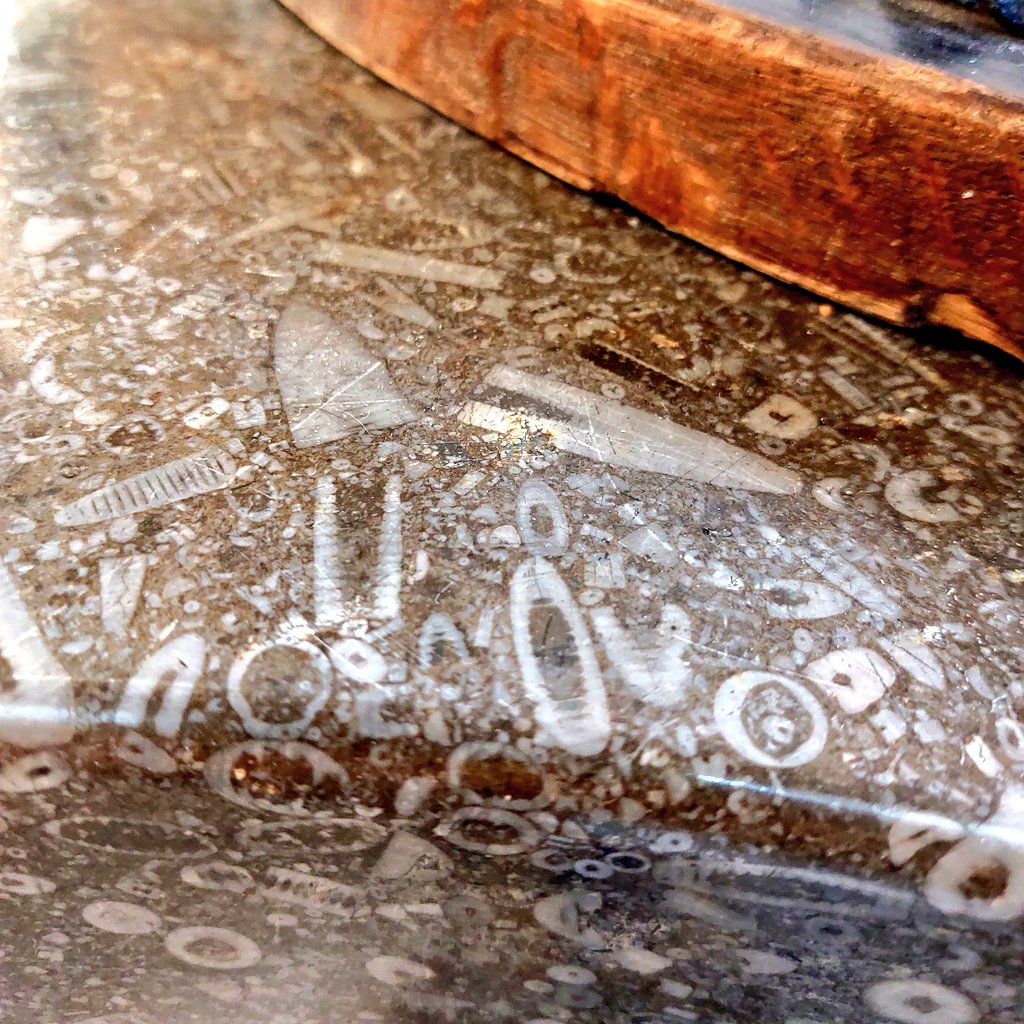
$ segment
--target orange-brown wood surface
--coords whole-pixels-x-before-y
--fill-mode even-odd
[[[987,88],[939,69],[847,45],[705,0],[284,0],[299,17],[359,63],[482,135],[580,188],[616,195],[665,225],[760,270],[901,325],[944,324],[1018,354],[1024,354],[1024,100],[1007,90]]]

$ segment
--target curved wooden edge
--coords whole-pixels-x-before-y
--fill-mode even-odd
[[[616,195],[666,226],[747,265],[856,309],[904,326],[945,325],[1024,358],[1024,288],[1020,271],[1024,250],[1024,101],[980,88],[966,80],[893,57],[863,52],[703,0],[283,0],[286,6],[346,55],[460,123],[579,188]]]

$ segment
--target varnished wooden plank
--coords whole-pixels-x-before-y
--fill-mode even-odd
[[[482,135],[580,188],[616,195],[671,228],[764,272],[898,324],[943,324],[1018,354],[1024,353],[1024,297],[1020,269],[1024,248],[1024,48],[973,15],[950,7],[948,23],[884,0],[813,4],[800,0],[737,0],[728,6],[701,0],[284,0],[296,14],[352,58]]]

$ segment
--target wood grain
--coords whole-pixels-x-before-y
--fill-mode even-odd
[[[697,0],[284,0],[288,7],[348,56],[459,122],[577,187],[618,196],[666,226],[748,265],[870,314],[904,325],[943,324],[1024,357],[1024,166],[1024,90],[979,85],[958,73],[771,22],[753,11]]]

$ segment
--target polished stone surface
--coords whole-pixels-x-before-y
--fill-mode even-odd
[[[264,0],[150,6],[138,0],[20,3],[0,48],[0,479],[0,1017],[11,1022],[434,1021],[1020,1022],[1024,1009],[1024,674],[1021,366],[948,335],[907,336],[816,302],[552,181],[371,79]]]

